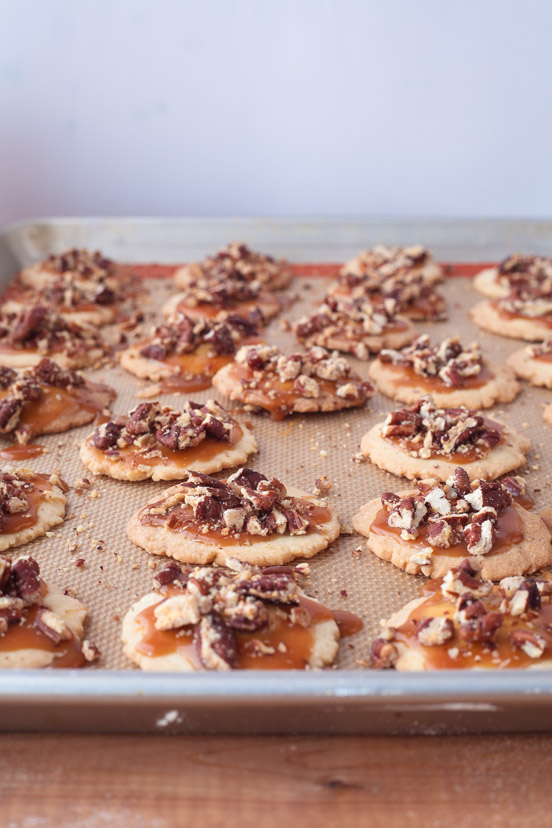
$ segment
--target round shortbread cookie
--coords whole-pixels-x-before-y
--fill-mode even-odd
[[[334,510],[328,507],[330,517],[328,521],[318,525],[317,531],[303,535],[276,535],[268,540],[260,540],[248,545],[244,542],[219,545],[213,540],[200,541],[163,526],[148,525],[141,522],[140,518],[151,505],[160,501],[159,494],[129,519],[127,527],[127,536],[135,543],[151,554],[168,556],[182,562],[198,565],[213,563],[224,565],[228,559],[234,558],[240,561],[260,566],[282,565],[299,557],[309,558],[326,548],[340,535],[340,526],[337,514]],[[305,499],[316,505],[320,505],[319,501],[310,494],[291,488],[287,488],[288,497]],[[173,493],[179,491],[179,486],[168,488],[163,494],[163,499],[169,498]]]
[[[435,478],[445,482],[458,465],[458,460],[435,457],[427,459],[412,456],[382,436],[383,423],[375,424],[361,439],[361,452],[377,466],[393,474],[413,479]],[[499,423],[504,426],[503,441],[492,448],[487,455],[480,459],[462,464],[471,481],[480,478],[487,479],[495,479],[527,463],[525,455],[531,450],[531,442],[519,432],[512,427]]]
[[[533,572],[552,563],[552,546],[550,534],[541,518],[514,504],[515,509],[519,517],[524,537],[520,543],[480,556],[470,555],[481,563],[481,577],[486,580],[499,580],[505,577]],[[412,545],[401,539],[400,535],[384,535],[371,531],[371,526],[382,506],[381,500],[377,498],[364,505],[353,518],[353,526],[356,531],[368,538],[367,547],[382,559],[411,574],[416,575],[422,573],[422,565],[411,560],[411,556],[417,551]],[[459,559],[458,555],[447,554],[447,550],[434,548],[430,563],[423,566],[424,574],[434,578],[443,577],[448,570],[458,565]],[[410,491],[397,493],[402,497],[406,497],[414,492]],[[465,558],[470,554],[466,551]]]
[[[183,672],[196,672],[197,668],[193,661],[180,651],[157,656],[146,655],[138,649],[142,636],[142,629],[136,617],[148,607],[158,603],[162,597],[159,593],[153,592],[144,596],[132,606],[125,616],[122,623],[122,638],[124,654],[144,671]],[[332,663],[337,655],[339,635],[339,630],[335,621],[327,620],[312,626],[312,647],[308,664],[312,668],[322,668]]]
[[[538,317],[509,317],[501,316],[490,300],[476,304],[471,310],[470,315],[473,323],[484,330],[497,335],[505,337],[530,341],[537,341],[545,339],[550,333],[550,328],[546,323],[540,322]]]
[[[243,465],[249,456],[257,451],[257,443],[255,437],[244,425],[239,425],[243,436],[235,443],[220,442],[220,451],[212,456],[204,459],[193,459],[185,466],[186,448],[177,453],[182,457],[178,462],[173,461],[146,463],[134,466],[107,455],[93,446],[89,437],[81,444],[79,452],[83,464],[95,475],[103,474],[118,480],[138,481],[148,479],[156,481],[167,481],[181,479],[190,468],[201,473],[211,474],[234,466]]]
[[[423,377],[419,376],[421,384],[418,386],[409,378],[407,382],[401,382],[400,372],[388,368],[386,364],[377,359],[369,365],[368,376],[381,393],[398,401],[413,405],[424,394],[430,393],[437,407],[466,407],[470,409],[490,408],[498,403],[512,402],[522,388],[515,378],[513,371],[508,366],[496,363],[486,363],[486,367],[492,372],[493,377],[480,387],[462,388],[448,388],[442,383],[443,390],[423,388]]]

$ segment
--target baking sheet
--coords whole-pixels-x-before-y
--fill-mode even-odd
[[[485,676],[458,670],[453,676],[395,674],[367,671],[369,644],[381,620],[417,594],[422,580],[405,574],[367,552],[363,537],[345,533],[327,550],[311,560],[310,592],[330,607],[348,609],[364,618],[364,631],[342,642],[335,669],[319,674],[283,674],[275,672],[180,676],[140,674],[124,659],[119,641],[120,621],[130,604],[150,588],[152,572],[163,560],[149,555],[126,540],[125,527],[129,515],[169,484],[93,478],[91,489],[81,494],[69,492],[69,519],[49,538],[38,539],[24,549],[38,558],[45,577],[73,590],[89,607],[88,637],[102,649],[102,660],[83,672],[32,673],[32,688],[23,674],[1,675],[0,698],[10,702],[10,715],[0,715],[0,727],[105,729],[252,730],[359,730],[481,728],[498,727],[511,706],[518,712],[509,727],[528,727],[538,708],[524,703],[523,694],[539,692],[539,702],[549,704],[550,674],[500,672]],[[255,247],[300,261],[341,261],[375,242],[407,243],[417,241],[430,245],[440,260],[490,261],[516,249],[550,252],[552,231],[546,222],[522,223],[479,222],[466,226],[417,222],[406,224],[309,222],[305,225],[291,222],[102,220],[65,221],[22,224],[6,230],[0,240],[0,275],[3,285],[16,268],[68,246],[100,247],[105,254],[127,262],[180,262],[194,259],[233,239],[243,239]],[[362,434],[396,405],[377,393],[365,408],[328,415],[295,416],[277,424],[263,416],[245,415],[253,423],[260,450],[250,465],[293,486],[310,489],[322,473],[334,483],[329,500],[337,508],[346,531],[358,506],[385,490],[401,487],[401,480],[366,463],[352,463]],[[549,430],[542,422],[541,405],[552,393],[526,387],[517,402],[493,409],[493,414],[525,432],[534,442],[527,480],[536,489],[537,506],[546,504],[551,489],[547,461]],[[479,298],[467,279],[453,278],[442,287],[451,307],[449,322],[417,325],[436,338],[458,332],[466,342],[478,338],[491,359],[502,359],[520,344],[474,330],[464,311]],[[70,485],[88,474],[78,459],[78,444],[91,430],[89,426],[40,439],[49,452],[26,463],[39,471],[59,469]],[[117,367],[89,374],[114,385],[119,393],[112,410],[122,413],[134,405],[142,383]],[[329,280],[300,277],[291,289],[299,298],[285,315],[292,321],[319,301]],[[152,304],[145,309],[150,323],[171,286],[151,279]],[[267,329],[267,339],[287,349],[297,347],[291,335],[281,330],[279,317]],[[212,395],[224,403],[224,398],[212,390],[191,395],[200,402]],[[180,395],[163,395],[162,400],[177,406]],[[351,360],[362,375],[367,364]]]

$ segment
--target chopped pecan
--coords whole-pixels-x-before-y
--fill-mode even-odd
[[[209,669],[228,670],[236,666],[238,655],[237,641],[233,629],[227,625],[219,615],[212,614],[202,617],[200,623],[196,627],[196,637],[198,653],[204,666]]]
[[[504,618],[502,614],[497,612],[489,612],[478,616],[462,624],[459,629],[459,635],[464,641],[482,643],[493,643],[497,633],[501,626]]]
[[[57,645],[63,640],[67,638],[70,634],[62,618],[52,611],[42,606],[38,611],[35,618],[35,625],[40,631],[56,645]]]
[[[397,648],[393,643],[382,638],[377,638],[372,642],[370,655],[372,667],[379,669],[389,669],[394,667],[398,659],[399,654]]]
[[[450,618],[436,616],[424,619],[418,628],[417,633],[418,640],[422,645],[427,647],[440,645],[445,643],[453,637],[454,633],[454,626]]]
[[[525,628],[517,628],[512,630],[509,636],[509,641],[513,646],[522,650],[529,657],[535,659],[540,658],[544,653],[547,647],[546,640],[541,636]]]
[[[12,565],[10,579],[16,594],[20,596],[25,602],[32,603],[39,599],[40,593],[39,567],[35,560],[29,557],[19,557]]]

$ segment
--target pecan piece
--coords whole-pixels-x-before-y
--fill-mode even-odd
[[[238,657],[237,640],[233,629],[227,625],[220,616],[213,613],[202,617],[200,623],[196,627],[196,646],[202,663],[207,669],[222,670],[229,670],[236,666]]]
[[[503,614],[495,612],[489,612],[472,619],[462,624],[459,629],[459,634],[462,639],[468,642],[489,643],[493,643],[497,633],[503,621]]]
[[[436,616],[424,619],[418,628],[417,633],[418,640],[422,645],[427,647],[440,645],[445,643],[453,637],[454,633],[454,626],[450,618]]]
[[[534,659],[539,658],[544,654],[546,647],[546,640],[541,636],[525,628],[517,628],[510,633],[509,640],[512,646],[519,648],[528,656]]]
[[[371,647],[370,658],[372,666],[377,669],[389,669],[394,667],[399,655],[397,648],[393,643],[382,638],[376,638],[372,643]]]

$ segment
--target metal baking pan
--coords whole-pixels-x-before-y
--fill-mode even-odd
[[[0,729],[5,731],[176,732],[265,733],[424,733],[532,730],[552,730],[552,675],[550,671],[471,672],[463,670],[416,674],[371,671],[360,666],[366,651],[361,651],[356,665],[350,654],[343,657],[337,669],[313,673],[254,671],[219,674],[176,675],[101,668],[76,671],[4,671],[0,677]],[[467,220],[393,219],[362,220],[86,218],[34,220],[12,224],[0,231],[0,286],[5,286],[17,269],[71,246],[98,248],[106,255],[121,262],[173,264],[197,259],[231,240],[244,240],[253,247],[301,263],[337,263],[374,244],[427,244],[441,262],[492,262],[513,251],[552,254],[552,221],[541,220],[489,219]],[[350,609],[365,608],[366,642],[374,634],[374,620],[415,595],[419,581],[368,555],[355,569],[346,553],[359,537],[344,539],[336,554],[313,558],[312,569],[323,573],[315,585],[321,601],[341,568],[354,580]],[[363,486],[381,491],[381,473],[365,469],[356,478],[348,471],[354,484],[337,507],[352,499],[357,507],[373,494],[358,497]],[[544,398],[531,392],[516,417],[529,417],[544,460],[551,449],[549,435],[530,409]],[[467,290],[460,288],[453,296],[453,330],[465,315],[461,311]],[[151,576],[150,569],[128,584],[129,594]],[[393,404],[382,399],[371,413],[372,420]],[[314,439],[317,417],[305,427],[304,438]],[[118,567],[125,585],[131,567],[129,559]],[[72,583],[76,571],[65,568],[65,582]],[[434,328],[437,336],[446,332],[446,323]],[[262,462],[272,462],[270,447]],[[504,347],[502,341],[492,337],[497,349]],[[87,601],[93,615],[95,602]],[[114,656],[109,664],[121,666]],[[117,582],[108,586],[117,592]],[[130,602],[124,597],[122,609]]]

